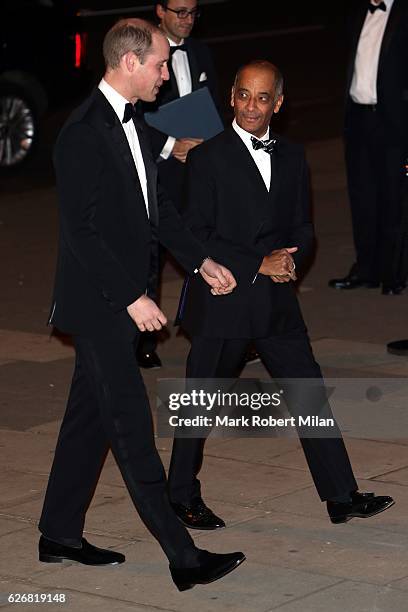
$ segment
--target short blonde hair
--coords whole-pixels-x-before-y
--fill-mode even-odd
[[[133,52],[139,59],[140,63],[144,63],[146,57],[151,50],[154,33],[164,36],[162,32],[159,28],[147,21],[140,19],[122,19],[115,24],[106,34],[103,43],[103,52],[106,68],[114,69],[118,67],[123,56],[129,52]]]

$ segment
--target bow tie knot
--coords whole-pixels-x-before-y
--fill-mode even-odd
[[[261,140],[253,136],[251,136],[251,140],[252,146],[254,150],[260,150],[260,149],[269,154],[274,153],[272,152],[276,149],[277,139]]]
[[[170,56],[172,56],[175,52],[179,50],[182,51],[187,51],[187,48],[185,44],[184,43],[179,45],[174,45],[170,46]]]
[[[140,118],[143,113],[141,108],[141,104],[139,104],[139,101],[135,103],[137,104],[133,104],[129,102],[125,105],[124,115],[122,121],[122,123],[126,123],[132,119],[136,120]]]
[[[385,12],[387,9],[386,5],[384,1],[383,1],[378,4],[375,5],[370,2],[368,7],[369,11],[373,14],[377,9],[381,10]]]

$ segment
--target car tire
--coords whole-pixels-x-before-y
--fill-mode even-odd
[[[14,84],[0,83],[0,174],[4,175],[17,170],[30,160],[35,150],[37,143],[39,126],[37,108],[32,98],[20,87]]]

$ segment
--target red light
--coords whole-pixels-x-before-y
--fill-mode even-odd
[[[75,68],[80,68],[83,63],[85,57],[86,45],[86,33],[75,33]]]

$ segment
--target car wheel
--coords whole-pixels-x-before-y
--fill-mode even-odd
[[[38,123],[35,106],[28,96],[20,89],[14,85],[1,85],[0,86],[0,172],[3,173],[17,168],[22,164],[26,162],[32,154],[36,144],[37,139]]]

